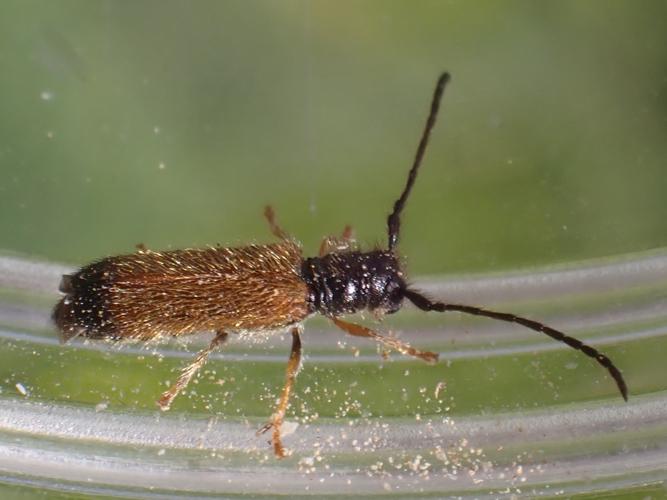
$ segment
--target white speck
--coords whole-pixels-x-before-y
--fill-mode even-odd
[[[159,134],[161,133],[161,128],[159,126],[155,126],[153,129],[154,134],[158,135]]]
[[[54,98],[54,94],[53,91],[46,89],[48,90],[43,90],[40,94],[40,98],[45,101],[50,101]]]
[[[162,456],[165,455],[166,451],[163,447],[162,449],[158,450],[157,454],[158,456]]]
[[[282,426],[281,430],[283,431],[281,433],[283,437],[294,433],[299,426],[299,422],[285,421]]]
[[[46,133],[46,137],[49,139],[53,139],[55,134],[54,133],[53,131],[47,131]]]
[[[568,230],[568,226],[567,225],[563,225],[562,228],[565,232],[566,231]]]
[[[95,407],[95,411],[97,412],[100,412],[106,410],[108,407],[108,403],[106,402],[100,402],[102,403],[98,403]]]
[[[16,383],[15,388],[16,386],[17,391],[23,396],[27,396],[28,394],[28,392],[24,386],[20,383]]]
[[[160,170],[164,170],[166,167],[165,163],[164,162],[160,162],[158,166],[158,167]]]

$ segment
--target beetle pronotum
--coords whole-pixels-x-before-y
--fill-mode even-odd
[[[265,216],[278,243],[230,248],[219,247],[156,252],[141,247],[133,254],[105,258],[84,267],[74,274],[63,276],[60,289],[65,295],[54,308],[53,317],[64,342],[80,335],[94,339],[133,340],[152,340],[164,335],[179,336],[202,331],[216,332],[213,339],[180,374],[177,380],[158,400],[161,409],[167,410],[178,393],[184,389],[214,349],[226,341],[230,333],[289,330],[292,337],[292,347],[287,366],[285,384],[272,418],[259,432],[271,431],[276,456],[286,456],[281,439],[281,426],[300,364],[302,322],[317,312],[327,317],[339,328],[351,335],[373,339],[388,348],[435,364],[439,354],[419,350],[396,338],[385,336],[369,328],[343,320],[341,316],[367,310],[379,315],[397,312],[406,299],[423,311],[457,311],[519,324],[562,342],[594,359],[608,370],[626,401],[627,388],[621,373],[607,356],[578,340],[539,322],[511,314],[470,306],[433,301],[409,285],[401,268],[397,252],[400,230],[400,217],[415,182],[449,77],[447,72],[438,77],[428,116],[406,184],[387,221],[388,248],[360,252],[348,226],[340,237],[324,237],[317,257],[304,258],[299,244],[277,225],[271,207],[265,208]]]

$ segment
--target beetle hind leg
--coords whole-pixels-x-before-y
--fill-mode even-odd
[[[218,346],[226,341],[228,334],[223,331],[219,331],[211,342],[208,347],[199,352],[194,360],[182,370],[177,380],[168,390],[163,393],[157,403],[162,411],[168,411],[175,397],[184,389],[185,389],[193,377],[204,365],[207,361],[209,356]]]

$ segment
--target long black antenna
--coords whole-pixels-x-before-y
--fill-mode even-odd
[[[413,164],[408,176],[406,185],[401,195],[394,205],[393,211],[389,216],[387,221],[388,229],[388,246],[390,251],[393,251],[398,241],[400,228],[400,214],[405,204],[414,183],[428,143],[430,133],[434,126],[439,109],[441,99],[446,85],[450,79],[449,73],[443,72],[438,79],[432,100],[430,112],[420,141],[417,150]]]
[[[538,332],[543,333],[558,341],[562,342],[594,359],[601,365],[606,368],[615,381],[624,400],[628,400],[627,386],[620,371],[607,356],[577,339],[569,336],[542,323],[508,313],[497,312],[471,306],[433,302],[414,290],[404,290],[404,296],[420,309],[427,311],[436,311],[440,312],[451,311],[457,311],[473,315],[482,316],[504,321],[516,323]]]

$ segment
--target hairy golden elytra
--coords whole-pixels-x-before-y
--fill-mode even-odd
[[[411,287],[402,271],[397,251],[400,229],[400,216],[415,182],[449,77],[447,72],[438,77],[428,116],[406,184],[387,221],[389,241],[385,250],[359,251],[348,226],[341,236],[324,238],[317,257],[304,258],[300,245],[277,225],[271,207],[264,211],[271,230],[278,239],[278,243],[231,248],[219,247],[158,252],[141,248],[133,254],[105,258],[84,267],[74,274],[64,276],[60,288],[65,295],[54,308],[53,317],[64,341],[80,336],[95,339],[128,339],[149,340],[165,336],[179,336],[201,331],[216,332],[213,339],[180,374],[179,378],[158,400],[161,409],[167,410],[178,393],[183,390],[214,349],[225,342],[230,333],[291,330],[292,342],[284,387],[271,421],[258,432],[272,431],[272,442],[276,456],[283,457],[286,453],[281,440],[281,428],[301,359],[301,336],[303,320],[314,314],[322,314],[350,335],[371,338],[389,348],[435,364],[439,354],[418,350],[395,338],[385,336],[369,328],[342,320],[341,316],[367,310],[379,315],[397,312],[406,299],[423,311],[455,311],[516,323],[545,334],[582,352],[606,368],[626,401],[627,388],[621,373],[608,357],[578,340],[539,322],[508,313],[496,312],[476,307],[433,301]]]

